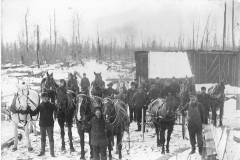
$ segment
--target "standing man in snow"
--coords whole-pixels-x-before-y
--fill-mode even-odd
[[[131,124],[132,120],[136,121],[136,114],[133,103],[132,104],[133,95],[137,92],[136,85],[134,82],[131,82],[131,87],[127,92],[127,100],[129,107],[130,121]]]
[[[180,91],[180,85],[176,82],[176,78],[173,76],[172,80],[169,86],[173,88],[174,90],[173,96],[174,94],[175,98],[176,96]]]
[[[126,104],[127,104],[127,98],[125,92],[124,94],[124,89],[125,88],[121,87],[119,89],[119,94],[118,94],[113,98],[118,99],[122,101]],[[127,109],[127,108],[126,107],[126,109]]]
[[[160,91],[157,87],[156,89],[156,84],[154,83],[152,83],[151,88],[149,92],[149,94],[150,102],[151,102],[155,100],[159,97]]]
[[[105,95],[104,93],[105,97],[115,97],[113,96],[118,94],[118,92],[114,89],[112,88],[113,84],[111,81],[107,86],[109,87],[105,90]]]
[[[206,95],[206,87],[201,87],[201,93],[197,95],[198,102],[202,104],[203,106],[205,116],[204,123],[207,124],[208,124],[208,120],[210,108],[209,102],[210,104],[210,97],[207,93]]]
[[[141,131],[141,127],[142,115],[142,108],[144,112],[143,114],[144,122],[146,122],[146,119],[145,121],[147,107],[149,103],[149,98],[147,94],[148,93],[145,93],[143,86],[140,85],[138,88],[138,92],[137,92],[134,94],[132,102],[136,111],[137,117],[137,121],[138,129],[135,131]],[[144,125],[143,123],[142,125]]]
[[[83,73],[83,78],[81,80],[81,87],[82,91],[86,93],[86,95],[88,95],[88,91],[89,93],[88,88],[90,87],[90,83],[88,78],[86,77],[86,73]]]
[[[197,96],[193,93],[191,93],[190,96],[190,102],[185,105],[179,112],[179,115],[181,112],[183,116],[184,114],[185,116],[184,111],[188,111],[188,117],[189,115],[188,122],[188,127],[190,139],[190,143],[192,147],[190,154],[194,154],[196,149],[195,147],[196,143],[196,138],[197,136],[197,140],[199,153],[201,156],[202,152],[203,141],[202,138],[202,130],[204,126],[204,117],[205,117],[203,108],[202,104],[197,102]]]
[[[73,78],[73,77],[72,73],[69,73],[68,76],[67,85],[67,89],[73,91],[74,92]]]
[[[161,93],[161,98],[165,98],[170,92],[174,97],[175,95],[175,91],[173,87],[171,86],[170,85],[168,81],[166,79],[165,81],[165,85],[162,90]]]
[[[164,86],[161,82],[160,78],[158,77],[156,77],[156,88],[159,89],[160,93],[161,91],[162,90]]]
[[[143,88],[145,93],[147,93],[149,91],[149,87],[147,83],[145,78],[143,77],[141,77],[141,85]]]

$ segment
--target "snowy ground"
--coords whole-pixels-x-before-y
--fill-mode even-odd
[[[145,159],[143,160],[164,159],[168,159],[166,155],[161,155],[161,148],[157,147],[156,140],[155,129],[148,127],[143,140],[141,132],[137,132],[133,131],[138,127],[134,121],[130,126],[130,152],[129,149],[128,136],[125,132],[123,143],[123,159],[125,160],[129,159],[134,160]],[[107,71],[107,65],[103,63],[104,64],[99,64],[94,60],[85,61],[86,63],[85,67],[79,66],[74,67],[61,69],[58,64],[49,66],[46,66],[42,69],[23,67],[25,68],[9,69],[12,70],[29,70],[37,73],[42,70],[49,69],[49,73],[53,72],[54,79],[66,79],[69,72],[77,71],[81,74],[86,73],[88,78],[92,81],[94,80],[94,71],[99,73],[100,71],[102,74],[103,80],[110,78],[118,77],[118,74],[123,75],[129,76],[130,75],[126,72],[119,73],[118,71]],[[80,140],[76,128],[75,124],[73,128],[74,146],[77,152],[70,153],[68,143],[67,132],[65,138],[66,142],[67,152],[63,154],[60,150],[61,144],[60,132],[58,122],[55,122],[54,133],[55,144],[56,158],[51,158],[49,152],[49,146],[47,143],[46,155],[40,159],[79,159],[80,155],[80,146],[79,142]],[[36,156],[39,151],[40,147],[40,136],[35,136],[31,133],[30,137],[34,151],[30,153],[27,150],[27,145],[25,136],[23,133],[23,140],[19,142],[18,146],[18,150],[12,153],[11,148],[4,148],[1,152],[1,159],[38,159],[40,158]],[[183,140],[182,138],[181,125],[175,125],[170,144],[170,154],[173,153],[178,153],[178,150],[185,148],[183,151],[175,156],[173,154],[170,160],[186,160],[190,151],[188,148],[190,147],[189,140]],[[5,95],[3,101],[10,105],[13,97],[13,93],[17,91],[16,87],[18,83],[18,78],[10,77],[17,73],[6,74],[7,70],[2,70],[1,73],[2,76],[1,81],[1,87],[2,95]],[[223,123],[229,126],[234,128],[239,127],[239,112],[235,112],[236,104],[236,100],[230,100],[225,102],[225,110],[224,119]],[[13,137],[13,132],[11,122],[1,121],[1,143],[2,143]],[[39,89],[39,87],[33,86],[32,87],[31,83],[40,83],[42,78],[35,78],[21,77],[19,82],[24,81],[28,83],[32,89]],[[86,134],[85,140],[86,146],[85,150],[86,152],[86,158],[89,159],[89,154],[88,139]],[[201,159],[200,155],[197,153],[191,156],[191,160],[196,160]],[[234,92],[238,92],[238,87],[237,89],[229,86],[227,90],[231,93]],[[114,154],[113,153],[113,157],[118,158],[118,155]],[[239,130],[236,134],[240,134]],[[238,138],[240,136],[236,135]]]

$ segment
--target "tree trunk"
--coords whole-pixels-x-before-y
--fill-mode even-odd
[[[225,49],[225,45],[226,41],[225,43],[226,39],[226,2],[225,4],[224,17],[224,21],[223,34],[223,46],[222,50],[224,51]]]

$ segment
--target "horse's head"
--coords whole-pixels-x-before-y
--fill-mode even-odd
[[[171,116],[175,111],[177,107],[177,104],[175,99],[174,96],[173,96],[170,94],[168,94],[166,101],[166,114],[167,116]]]
[[[100,73],[98,73],[94,72],[95,77],[95,81],[98,82],[102,81],[101,71]]]
[[[78,105],[76,111],[77,116],[76,114],[76,116],[78,121],[81,121],[85,115],[86,118],[87,117],[88,120],[90,120],[91,116],[91,111],[90,98],[87,96],[83,94],[79,94],[77,97],[78,101]]]
[[[50,90],[54,90],[55,82],[54,78],[53,77],[53,73],[50,74],[49,75],[47,71],[47,75],[45,83],[45,89]]]
[[[57,95],[57,105],[59,108],[63,108],[62,109],[67,107],[68,103],[68,101],[67,103],[68,99],[65,87],[61,87],[63,86],[59,87],[56,91]]]
[[[104,98],[103,103],[103,114],[104,118],[109,120],[112,112],[114,108],[114,106],[113,101],[109,98]]]

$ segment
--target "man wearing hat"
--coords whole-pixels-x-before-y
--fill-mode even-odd
[[[93,117],[88,123],[87,121],[87,117],[84,117],[83,123],[87,128],[91,128],[90,137],[91,135],[90,142],[93,147],[94,156],[94,160],[100,160],[99,152],[101,155],[101,160],[107,160],[106,152],[108,144],[107,132],[108,126],[108,120],[104,121],[102,114],[101,108],[99,107],[95,107],[95,117]]]
[[[108,88],[105,90],[105,97],[110,97],[115,95],[113,94],[117,95],[118,93],[116,90],[112,88],[113,84],[111,81],[108,85],[107,83]]]
[[[49,102],[49,100],[48,93],[44,92],[41,96],[42,97],[42,101],[35,111],[32,111],[29,107],[28,110],[25,112],[30,112],[31,115],[38,115],[36,114],[40,113],[39,123],[41,136],[41,150],[38,156],[41,156],[45,154],[46,135],[46,131],[47,132],[49,140],[50,146],[50,153],[52,157],[55,157],[54,150],[54,140],[53,135],[54,121],[53,116],[55,111],[56,113],[57,109],[57,108],[53,103]]]
[[[159,89],[160,92],[162,90],[164,86],[161,82],[160,78],[158,77],[156,77],[156,88]]]
[[[197,95],[196,97],[195,93],[191,93],[190,96],[190,102],[185,105],[179,112],[180,113],[185,114],[184,111],[188,111],[188,117],[189,115],[188,122],[188,127],[190,139],[190,143],[192,147],[190,154],[194,154],[196,149],[195,147],[196,143],[196,136],[197,138],[198,148],[200,156],[202,153],[202,148],[203,144],[202,135],[202,130],[204,126],[204,112],[202,104],[197,102]]]
[[[136,90],[138,87],[138,83],[139,85],[138,79],[134,79],[135,86]]]
[[[203,107],[205,115],[204,123],[207,124],[208,124],[208,120],[210,108],[210,97],[207,93],[206,95],[206,87],[201,87],[201,93],[197,95],[198,101],[200,103],[204,106]]]
[[[174,96],[177,96],[175,94],[175,90],[171,85],[170,87],[170,82],[169,84],[168,80],[165,80],[165,85],[162,90],[160,94],[161,96],[159,97],[166,98],[164,97],[168,96],[169,92],[170,93]]]
[[[141,85],[143,88],[145,93],[147,93],[149,91],[149,87],[147,83],[145,78],[143,77],[141,77]]]
[[[134,109],[133,102],[132,104],[133,95],[137,92],[136,87],[136,86],[135,82],[131,82],[131,87],[127,92],[127,100],[129,107],[130,118],[130,122],[131,124],[132,120],[136,121],[136,113]]]
[[[143,86],[140,85],[138,88],[138,92],[135,93],[133,97],[132,102],[136,111],[137,118],[137,122],[138,128],[136,131],[141,131],[141,127],[142,113],[142,108],[144,112],[143,114],[144,122],[146,121],[145,119],[146,115],[146,111],[149,103],[150,102],[149,99],[148,95],[145,92]]]
[[[151,102],[159,97],[160,91],[157,87],[156,89],[156,84],[153,82],[151,86],[151,88],[149,92],[149,97]]]
[[[174,94],[172,94],[176,96],[180,91],[180,86],[176,81],[176,79],[173,75],[172,80],[169,86],[173,88],[174,90]]]
[[[88,89],[90,86],[90,82],[88,78],[86,77],[86,73],[83,73],[83,78],[81,80],[81,87],[82,91],[86,93],[87,95],[88,93]]]

